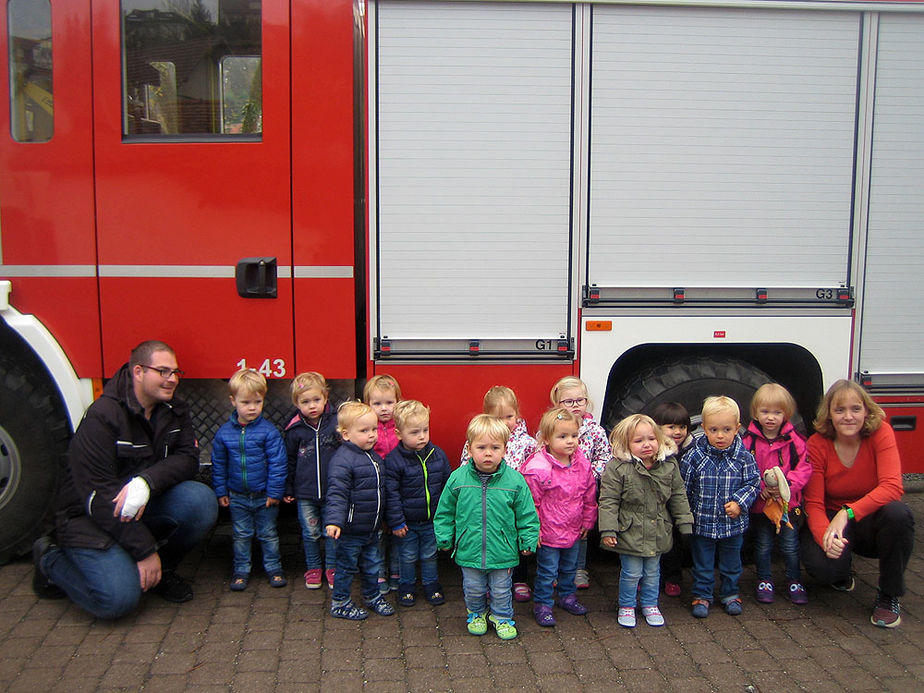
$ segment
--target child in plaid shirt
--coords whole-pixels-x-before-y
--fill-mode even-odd
[[[718,553],[718,565],[721,578],[720,599],[728,615],[738,615],[743,611],[738,591],[738,581],[742,572],[741,549],[743,536],[748,527],[749,509],[759,493],[760,479],[754,458],[746,449],[739,438],[740,410],[735,401],[727,396],[706,398],[701,411],[705,436],[697,439],[681,460],[681,471],[694,519],[691,547],[694,580],[692,612],[695,617],[706,618],[713,597],[715,557]]]

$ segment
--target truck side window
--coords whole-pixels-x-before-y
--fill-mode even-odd
[[[9,83],[11,112],[11,137],[18,142],[48,142],[54,134],[54,114],[53,91],[51,11],[49,0],[10,0],[8,6]]]
[[[249,140],[262,134],[262,60],[261,1],[229,2],[225,0],[121,0],[123,68],[123,136],[189,136],[194,140],[204,136],[244,137]]]

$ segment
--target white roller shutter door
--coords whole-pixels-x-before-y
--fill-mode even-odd
[[[873,384],[889,384],[887,374],[923,374],[924,321],[921,316],[921,298],[924,293],[924,18],[920,15],[881,14],[879,24],[868,220],[868,233],[860,344],[860,369],[874,375]]]
[[[383,1],[376,5],[375,42],[376,47],[373,142],[374,226],[377,267],[373,295],[377,317],[375,336],[392,340],[525,339],[556,338],[569,333],[571,220],[572,78],[573,19],[570,5],[398,2]]]
[[[846,281],[849,248],[860,18],[856,13],[768,11],[746,9],[598,6],[593,9],[591,114],[589,283],[601,286],[774,287],[835,287]]]

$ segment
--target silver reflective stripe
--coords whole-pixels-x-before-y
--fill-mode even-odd
[[[0,276],[13,278],[20,277],[62,277],[73,278],[98,276],[112,278],[235,278],[235,267],[230,265],[98,265],[17,265],[0,264]],[[354,278],[354,268],[348,265],[336,266],[292,266],[284,264],[277,266],[277,277],[285,279],[294,277],[300,279],[323,278]]]
[[[90,516],[92,515],[92,503],[96,494],[95,489],[88,498],[87,507],[87,515]]]

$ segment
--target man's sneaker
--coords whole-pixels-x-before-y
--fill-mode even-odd
[[[508,640],[516,638],[518,634],[515,623],[512,619],[503,618],[499,618],[491,614],[488,619],[494,626],[498,636],[502,640]]]
[[[534,616],[539,626],[546,627],[556,626],[556,621],[553,614],[552,607],[544,604],[536,604],[534,607]]]
[[[808,604],[807,591],[800,581],[789,581],[789,593],[791,602],[795,605],[804,605]]]
[[[52,542],[50,536],[42,536],[35,540],[32,547],[32,554],[34,570],[32,584],[33,590],[39,598],[58,599],[66,596],[65,592],[52,582],[45,572],[41,569],[41,560],[43,556],[55,546]]]
[[[335,580],[335,570],[331,568],[332,569],[326,569],[325,574],[326,580],[330,589],[333,589]]]
[[[563,598],[559,598],[557,601],[557,605],[561,608],[574,615],[583,615],[587,613],[587,609],[578,599],[574,593]]]
[[[666,623],[662,614],[657,606],[649,606],[641,608],[642,613],[648,625],[655,627],[662,626]]]
[[[379,596],[374,599],[366,603],[366,607],[381,616],[389,616],[394,615],[395,611],[393,607],[380,596]]]
[[[305,585],[306,589],[315,590],[321,588],[322,584],[322,570],[319,568],[315,569],[310,569],[306,571],[304,575]]]
[[[442,586],[438,583],[433,583],[428,585],[424,585],[424,589],[425,597],[429,604],[434,605],[440,605],[445,603],[445,597],[442,591]]]
[[[589,575],[587,569],[577,569],[575,576],[575,585],[577,589],[588,589],[590,585],[589,580]]]
[[[724,608],[727,614],[732,616],[736,616],[741,615],[742,611],[742,602],[740,598],[735,597],[724,602]]]
[[[635,608],[631,607],[618,607],[617,623],[623,627],[632,628],[636,626],[636,615]]]
[[[378,589],[380,594],[384,595],[388,594],[389,590],[390,590],[387,578],[383,577],[378,577]]]
[[[709,601],[702,599],[694,599],[692,603],[692,615],[697,618],[704,618],[708,617],[710,604]]]
[[[166,600],[175,603],[183,603],[193,599],[193,591],[190,584],[172,570],[162,572],[162,576],[160,582],[151,590]]]
[[[487,622],[484,614],[469,611],[467,615],[467,629],[470,634],[478,636],[484,635],[487,631]]]
[[[831,587],[837,591],[848,592],[852,592],[855,587],[855,577],[851,574],[846,580],[839,582],[835,583],[831,583]]]
[[[513,597],[516,602],[529,602],[532,598],[532,593],[527,583],[513,583]]]
[[[892,597],[878,591],[876,600],[870,620],[873,625],[886,628],[893,628],[899,626],[901,622],[900,611],[900,601],[898,597]]]
[[[756,593],[756,600],[760,603],[764,603],[768,604],[774,602],[774,585],[772,581],[768,580],[763,580],[758,583]]]
[[[364,609],[355,605],[350,599],[342,605],[332,605],[330,612],[333,617],[357,621],[366,619],[369,613]]]
[[[682,590],[681,586],[679,582],[671,581],[666,581],[664,587],[664,593],[668,596],[675,597],[680,596]]]

